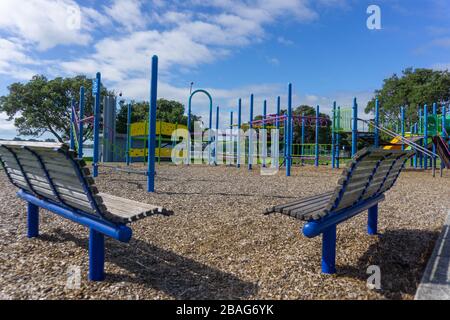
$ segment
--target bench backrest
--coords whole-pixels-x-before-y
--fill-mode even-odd
[[[31,194],[63,206],[78,210],[85,214],[101,219],[116,222],[116,217],[109,213],[101,197],[88,168],[83,160],[76,158],[76,154],[70,150],[66,144],[33,142],[8,142],[0,141],[0,161],[11,183]]]
[[[365,148],[357,153],[348,164],[341,177],[338,181],[338,185],[335,190],[324,212],[336,212],[352,206],[369,199],[380,195],[393,187],[403,168],[406,162],[414,153],[414,151],[386,150],[379,148]]]

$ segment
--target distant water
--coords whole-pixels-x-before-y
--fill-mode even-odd
[[[83,157],[93,157],[93,149],[89,148],[84,148],[83,151]]]

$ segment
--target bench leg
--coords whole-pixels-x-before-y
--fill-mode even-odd
[[[105,256],[104,249],[104,235],[101,233],[90,228],[89,249],[89,280],[94,281],[103,281],[105,277],[104,272],[104,260]]]
[[[378,204],[377,204],[372,207],[368,209],[368,234],[371,235],[377,235],[378,215]]]
[[[326,229],[323,233],[322,238],[322,273],[327,274],[332,274],[336,273],[335,263],[336,253],[336,225],[332,225]]]
[[[27,227],[28,229],[27,234],[28,238],[32,238],[40,236],[39,235],[39,207],[29,202],[28,201],[27,216]]]

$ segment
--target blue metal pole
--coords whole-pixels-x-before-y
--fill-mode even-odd
[[[419,167],[418,166],[418,160],[417,162],[418,158],[417,153],[416,151],[413,158],[413,163],[415,168]],[[417,121],[414,125],[414,132],[417,136],[418,132],[418,126]]]
[[[286,117],[284,120],[284,137],[283,141],[284,145],[284,164],[287,168],[287,156],[288,152],[287,150],[288,140],[288,121]]]
[[[221,107],[217,106],[216,113],[216,125],[215,142],[215,150],[214,161],[216,165],[218,162],[218,152],[219,140],[218,142],[219,136],[219,130],[220,112],[220,108]]]
[[[305,115],[306,114],[302,113],[302,117],[301,124],[302,122],[301,135],[301,160],[302,166],[304,163],[304,158],[303,160],[304,152],[306,128],[306,124]]]
[[[126,162],[127,166],[130,165],[130,150],[132,146],[131,143],[132,139],[131,134],[131,124],[132,108],[131,103],[128,104],[127,113],[127,132],[126,151]]]
[[[322,238],[322,273],[327,274],[332,274],[336,273],[335,261],[336,255],[336,225],[332,225],[326,229],[323,233]]]
[[[231,153],[229,154],[230,160],[229,159],[230,165],[230,167],[233,163],[234,159],[234,150],[233,133],[233,126],[234,118],[233,120],[234,114],[234,113],[232,110],[230,113],[230,145],[229,149]]]
[[[101,74],[97,73],[95,82],[97,90],[95,94],[94,117],[94,134],[93,167],[93,176],[96,177],[98,176],[99,148],[100,125],[101,111],[100,101],[101,91]]]
[[[375,119],[374,138],[374,144],[377,149],[379,146],[379,128],[379,102],[378,97],[375,102]]]
[[[340,134],[341,133],[337,132],[336,137],[336,168],[340,169]],[[337,116],[338,130],[340,130],[340,111],[341,107],[339,105],[338,107]]]
[[[424,106],[424,148],[427,148],[428,146],[428,107],[426,103]],[[427,170],[428,168],[428,157],[425,153],[423,162],[424,164],[424,169]]]
[[[101,233],[93,229],[90,229],[89,246],[89,280],[94,281],[102,281],[105,279],[104,270],[104,261],[105,257],[104,248],[104,235]]]
[[[279,95],[277,98],[277,112],[276,125],[276,129],[279,129],[280,127],[279,119],[281,111],[281,98]]]
[[[375,204],[375,205],[369,208],[368,211],[368,234],[371,235],[377,235],[378,215],[378,204]]]
[[[316,110],[316,116],[315,135],[315,167],[318,167],[319,165],[319,121],[320,109],[319,105],[317,105]]]
[[[253,148],[252,134],[251,130],[253,129],[253,123],[252,125],[253,119],[253,114],[254,100],[254,96],[255,95],[251,94],[250,99],[250,110],[249,129],[249,138],[248,157],[248,169],[251,170],[252,170],[252,166]]]
[[[78,147],[78,157],[82,159],[83,157],[83,143],[84,137],[83,139],[84,133],[84,124],[83,120],[84,120],[85,99],[85,89],[82,85],[80,88],[79,110],[79,121],[78,128],[79,126]]]
[[[419,113],[418,118],[419,116],[418,122],[419,122],[418,126],[418,130],[423,138],[424,132],[423,125],[423,114],[422,109],[419,108]],[[422,169],[423,167],[423,153],[421,152],[418,156],[419,167]],[[424,141],[422,138],[422,145],[425,145]],[[417,152],[416,153],[417,155]]]
[[[238,104],[238,133],[237,152],[237,168],[240,168],[241,164],[241,133],[242,115],[242,101],[243,100],[239,99]]]
[[[75,134],[76,136],[75,127],[77,126],[75,118],[75,102],[73,98],[71,100],[71,114],[70,133],[70,148],[71,150],[75,150]]]
[[[266,129],[267,110],[267,100],[264,100],[263,107],[263,124],[262,128],[265,129]],[[267,151],[265,155],[263,155],[263,167],[266,167],[266,161],[265,157],[267,153]],[[266,139],[266,147],[265,145],[266,151],[267,149],[267,138]],[[267,137],[267,133],[266,132],[266,137]]]
[[[357,129],[358,121],[358,110],[357,99],[355,98],[354,97],[352,111],[353,112],[352,119],[352,157],[357,153],[358,149],[357,143],[358,137],[358,127]]]
[[[156,137],[156,123],[157,101],[158,70],[158,58],[155,54],[152,58],[151,82],[150,95],[149,127],[148,130],[148,158],[147,181],[147,192],[155,192],[155,159]]]
[[[212,132],[213,116],[213,108],[212,103],[210,103],[209,114],[209,123],[208,130],[209,128],[208,139],[208,144],[210,144],[211,144],[212,140],[212,135],[211,137]],[[212,163],[211,159],[211,155],[213,151],[211,148],[213,147],[210,145],[208,155],[208,165],[211,165]]]
[[[336,145],[336,140],[335,142],[336,135],[335,130],[336,132],[336,101],[333,102],[332,119],[332,134],[331,138],[332,142],[331,154],[332,158],[332,167],[334,170],[336,163],[335,164],[336,157],[335,151]]]
[[[289,83],[288,88],[288,109],[287,130],[287,144],[286,148],[287,152],[286,167],[286,176],[291,176],[292,152],[292,136],[293,132],[292,127],[292,85],[293,84]]]
[[[404,139],[405,137],[405,108],[403,105],[401,108],[401,135]],[[405,149],[405,145],[403,141],[402,143],[402,151],[406,150]]]
[[[27,234],[28,238],[38,237],[39,235],[39,207],[36,205],[30,202],[28,202],[27,207]]]

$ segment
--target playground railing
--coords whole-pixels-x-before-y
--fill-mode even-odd
[[[416,143],[402,136],[397,133],[379,125],[377,126],[374,122],[373,120],[368,120],[360,119],[361,118],[357,119],[359,120],[366,123],[370,125],[393,138],[397,137],[401,142],[407,145],[416,150],[421,152],[426,155],[434,159],[433,164],[433,176],[435,176],[436,164],[436,159],[439,158],[442,162],[442,160],[439,155]],[[441,170],[441,177],[442,175],[442,168]]]

